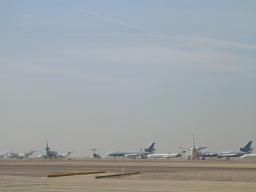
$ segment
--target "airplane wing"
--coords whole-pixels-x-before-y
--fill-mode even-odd
[[[136,158],[140,156],[140,154],[138,153],[130,153],[132,154],[128,153],[127,154],[126,153],[124,157],[127,158]]]
[[[153,158],[157,159],[160,158],[158,159],[164,158],[168,159],[173,158],[177,158],[182,156],[184,154],[178,153],[167,153],[165,154],[148,154],[147,157],[149,158]]]
[[[156,158],[154,159],[163,158],[170,158],[170,154],[148,154],[147,157],[150,158]]]
[[[225,158],[233,157],[237,157],[242,156],[242,154],[234,153],[228,153],[226,154],[218,154],[218,156],[216,157],[220,158],[224,158],[227,157]]]
[[[191,149],[190,148],[180,147],[179,148],[187,151],[191,151]]]
[[[208,148],[209,147],[199,147],[198,150],[200,150]]]
[[[40,155],[35,156],[35,158],[46,159],[47,157],[47,156],[43,154],[38,154]]]
[[[67,153],[57,154],[58,159],[59,158],[65,158],[71,155],[72,152],[65,152]]]

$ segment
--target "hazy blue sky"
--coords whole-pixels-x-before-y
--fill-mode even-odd
[[[191,146],[191,134],[196,134],[196,141],[198,145],[208,146],[210,151],[236,149],[251,139],[256,142],[256,27],[255,23],[256,13],[256,1],[216,0],[212,1],[198,0],[185,1],[179,0],[131,0],[127,1],[113,0],[96,0],[92,1],[72,0],[0,0],[0,151],[12,150],[21,152],[31,149],[43,149],[47,140],[52,148],[60,151],[73,150],[79,155],[89,154],[88,149],[94,147],[101,149],[101,153],[119,150],[138,150],[147,146],[150,142],[155,141],[159,152],[179,152],[179,146]]]

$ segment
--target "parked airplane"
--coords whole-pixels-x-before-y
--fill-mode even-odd
[[[223,152],[217,153],[217,157],[220,158],[228,158],[226,159],[233,157],[240,157],[244,155],[249,154],[253,151],[253,149],[251,145],[252,145],[252,141],[250,141],[243,147],[241,147],[239,151],[233,152]]]
[[[256,159],[256,154],[245,154],[240,157],[243,159]]]
[[[159,154],[155,153],[149,154],[148,153],[147,158],[162,159],[167,159],[176,158],[180,157],[184,155],[186,151],[182,151],[179,153],[173,153]]]
[[[93,151],[93,153],[91,157],[93,159],[101,159],[101,156],[98,154],[96,152],[97,149],[93,148],[94,149],[88,149]]]
[[[202,159],[204,158],[202,154],[203,154],[202,150],[208,148],[206,147],[196,147],[195,145],[195,141],[194,136],[193,134],[192,148],[188,148],[180,147],[180,148],[190,152],[189,156],[188,157],[189,159],[193,159],[193,160],[202,158]]]
[[[32,151],[31,149],[31,151],[26,153],[22,153],[22,154],[10,151],[6,152],[0,156],[2,160],[3,159],[20,159],[31,158],[32,156],[35,152],[36,151]]]
[[[154,145],[155,147],[155,142],[153,142],[149,147],[144,149],[144,151],[136,152],[116,152],[108,153],[107,155],[108,157],[119,158],[117,157],[126,158],[142,158],[146,157],[147,154],[150,154],[154,152],[155,150]]]
[[[66,158],[71,155],[71,152],[61,153],[56,152],[58,151],[54,151],[50,150],[50,148],[48,144],[48,143],[47,141],[46,146],[45,151],[46,149],[46,154],[36,156],[39,158],[52,159],[62,158]]]
[[[34,154],[36,151],[30,150],[32,151],[26,152],[28,153],[18,154],[18,155],[20,159],[28,158],[32,158]]]
[[[253,148],[251,147],[252,143],[252,141],[249,141],[245,146],[240,148],[240,151],[232,152],[204,152],[200,152],[200,157],[203,159],[210,157],[225,158],[230,159],[228,158],[235,157],[240,157],[246,154],[248,154],[252,152]]]

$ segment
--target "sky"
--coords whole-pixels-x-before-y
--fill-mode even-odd
[[[128,1],[112,0],[22,0],[0,0],[0,153],[9,150],[23,152],[30,150],[44,150],[47,140],[51,148],[60,152],[72,150],[77,155],[81,156],[90,154],[89,148],[97,148],[101,154],[114,151],[138,151],[153,142],[157,142],[157,152],[179,152],[181,146],[190,147],[192,143],[192,134],[194,134],[197,146],[207,146],[209,151],[237,150],[249,140],[256,141],[256,35],[256,2],[252,0],[216,0],[212,1],[198,0],[132,0]]]

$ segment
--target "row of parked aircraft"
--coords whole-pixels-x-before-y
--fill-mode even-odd
[[[71,154],[73,152],[59,153],[56,151],[51,150],[47,141],[45,151],[44,153],[38,151],[34,151],[32,150],[26,153],[22,153],[22,154],[10,151],[4,153],[0,155],[0,159],[32,159],[36,158],[49,159],[55,159],[68,158]]]
[[[244,158],[249,154],[251,154],[253,150],[252,145],[252,141],[249,141],[246,145],[242,147],[238,150],[237,151],[219,152],[205,152],[204,149],[208,148],[206,147],[196,147],[195,144],[194,135],[193,138],[193,143],[191,148],[182,148],[185,149],[183,150],[190,151],[190,155],[188,157],[192,159],[198,159],[215,158],[224,158],[228,159],[232,157],[240,157]],[[256,158],[256,153],[255,156]]]
[[[252,141],[249,141],[247,144],[236,151],[218,152],[209,152],[204,150],[208,147],[196,147],[195,142],[194,135],[193,138],[193,143],[191,148],[179,147],[183,150],[182,151],[178,153],[155,153],[156,149],[155,148],[155,143],[152,143],[149,147],[144,149],[137,152],[116,152],[108,153],[106,157],[119,158],[147,158],[162,159],[166,159],[177,158],[185,156],[185,154],[188,159],[201,159],[203,160],[207,158],[224,158],[229,159],[234,157],[249,158],[255,158],[256,160],[256,154],[251,154],[253,150],[252,145]],[[92,158],[96,158],[99,159],[102,157],[94,151],[97,149],[93,149],[93,153]]]
[[[183,157],[186,155],[187,158],[195,160],[197,159],[201,159],[203,160],[207,158],[224,158],[228,159],[233,157],[250,158],[256,158],[256,154],[251,154],[253,150],[252,145],[252,141],[249,141],[247,144],[236,151],[220,152],[208,152],[204,150],[208,147],[196,147],[195,142],[194,135],[193,137],[193,142],[191,148],[179,147],[183,150],[178,153],[155,153],[156,149],[155,148],[156,143],[154,142],[147,147],[143,150],[132,152],[112,152],[107,154],[105,158],[120,158],[143,159],[151,158],[158,159],[167,159]],[[54,159],[58,159],[69,158],[72,152],[61,153],[51,150],[47,141],[45,151],[44,153],[39,153],[36,151],[31,151],[27,153],[22,154],[10,152],[5,153],[0,156],[1,159],[26,159],[33,158]],[[99,159],[102,157],[96,153],[96,149],[89,149],[93,151],[92,158]]]

